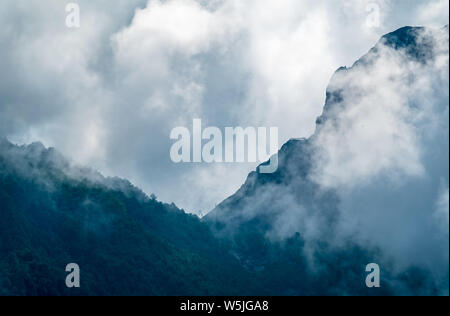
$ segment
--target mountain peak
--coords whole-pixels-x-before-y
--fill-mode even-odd
[[[26,145],[27,149],[28,150],[32,152],[41,154],[43,152],[47,150],[47,148],[42,144],[44,143],[38,142],[34,142],[27,146]]]
[[[398,249],[404,249],[404,234],[408,234],[411,228],[396,218],[407,218],[413,209],[415,218],[410,221],[418,225],[430,220],[430,210],[436,206],[435,195],[426,196],[431,184],[437,195],[442,185],[442,170],[447,170],[441,161],[448,158],[448,135],[428,134],[427,143],[446,145],[440,152],[420,142],[420,151],[433,153],[432,161],[426,161],[430,170],[438,169],[438,175],[433,175],[427,182],[408,173],[415,162],[406,156],[415,153],[407,150],[418,145],[410,142],[421,137],[414,132],[426,134],[428,129],[415,122],[425,119],[430,111],[437,116],[444,117],[443,112],[448,116],[448,82],[443,79],[446,67],[448,79],[448,39],[438,30],[407,26],[385,35],[373,48],[350,67],[341,67],[334,74],[327,89],[323,114],[318,118],[316,131],[309,139],[289,140],[279,151],[279,169],[273,174],[250,173],[245,183],[236,193],[221,203],[204,218],[216,234],[232,243],[237,256],[250,270],[269,269],[277,264],[286,268],[277,255],[287,248],[295,262],[307,261],[312,257],[312,265],[338,267],[340,263],[329,259],[339,257],[346,266],[336,271],[357,271],[363,263],[375,260],[386,265],[384,256],[391,256],[397,265],[406,262],[414,267],[420,267],[417,271],[427,271],[428,267],[406,250],[400,255]],[[423,253],[436,246],[442,254],[441,246],[448,248],[448,244],[439,244],[422,229],[418,228],[407,236],[414,244],[420,234]],[[395,173],[405,174],[404,186],[394,187],[390,178]],[[395,283],[404,281],[398,272],[386,269],[386,279]],[[430,293],[440,286],[440,280],[430,276]],[[375,223],[382,227],[384,234],[374,229],[370,221],[376,217]],[[402,288],[393,288],[399,293],[404,293],[409,285]],[[366,238],[372,242],[370,246],[358,241]],[[448,260],[443,276],[448,281]],[[421,191],[415,196],[411,196],[411,190]],[[357,256],[362,263],[355,262]],[[427,85],[432,85],[431,93]],[[441,94],[447,98],[443,102]]]

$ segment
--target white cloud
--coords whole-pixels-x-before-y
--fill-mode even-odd
[[[318,181],[326,186],[337,187],[359,185],[379,174],[385,172],[399,176],[423,176],[424,170],[421,162],[419,137],[416,122],[424,117],[431,115],[428,108],[414,109],[411,105],[412,97],[419,90],[425,89],[431,82],[421,76],[415,83],[409,83],[413,71],[417,72],[418,64],[405,63],[405,59],[401,53],[397,54],[390,49],[381,46],[378,53],[379,59],[375,60],[375,64],[369,67],[357,66],[350,71],[341,71],[335,77],[330,87],[330,91],[339,91],[343,89],[344,106],[335,104],[333,109],[328,110],[337,118],[326,122],[319,132],[316,140],[319,150],[316,160],[320,162],[317,168],[319,174]]]
[[[406,51],[396,51],[382,44],[365,61],[348,70],[340,71],[333,79],[328,92],[339,92],[342,99],[336,98],[338,102],[327,104],[324,119],[312,141],[314,145],[314,172],[312,179],[323,188],[335,190],[339,197],[339,219],[338,232],[365,247],[381,249],[386,258],[395,262],[394,268],[402,271],[411,266],[419,266],[429,269],[443,280],[448,272],[448,138],[449,122],[448,83],[449,73],[448,32],[419,33],[419,42],[425,40],[426,36],[433,36],[435,43],[434,50],[436,57],[425,64],[405,57]],[[440,228],[444,226],[445,239]]]
[[[142,0],[109,2],[80,0],[81,28],[74,30],[65,28],[65,3],[31,0],[27,1],[3,1],[0,5],[0,38],[8,49],[0,52],[0,66],[10,75],[0,78],[0,133],[19,141],[40,140],[59,149],[75,160],[95,167],[108,174],[126,177],[163,199],[174,199],[181,208],[207,210],[214,206],[213,201],[205,201],[202,196],[214,196],[218,202],[239,187],[247,172],[256,166],[238,166],[244,175],[225,180],[218,176],[203,192],[188,189],[179,179],[193,179],[200,168],[210,170],[211,166],[176,166],[169,161],[170,129],[182,125],[188,126],[194,117],[200,117],[206,124],[220,126],[279,126],[281,142],[293,137],[307,137],[313,132],[315,119],[322,111],[326,87],[332,74],[339,66],[350,64],[369,49],[382,34],[404,25],[433,22],[437,13],[440,19],[448,19],[448,14],[432,7],[443,5],[437,1],[418,1],[405,9],[405,5],[394,1],[349,0],[345,1],[281,0],[256,1],[222,0],[213,1],[175,0]],[[381,27],[367,27],[367,5],[374,2],[380,5]],[[231,173],[237,165],[213,166]],[[174,198],[173,191],[182,192]]]
[[[437,28],[442,27],[449,24],[449,14],[448,16],[449,9],[449,0],[436,0],[431,2],[422,4],[417,10],[417,16],[418,14],[417,20],[419,24],[426,25]]]

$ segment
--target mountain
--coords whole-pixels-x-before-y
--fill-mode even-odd
[[[440,30],[405,27],[383,37],[377,45],[351,67],[340,68],[333,77],[327,90],[323,114],[317,120],[317,129],[309,139],[292,139],[279,150],[279,169],[273,174],[250,173],[242,187],[202,219],[147,195],[126,180],[106,177],[91,169],[74,166],[55,150],[36,143],[26,146],[18,146],[0,138],[0,295],[421,295],[448,295],[449,274],[448,269],[448,165],[449,159],[448,90],[448,27]],[[66,265],[73,262],[81,268],[81,288],[69,289],[65,287]],[[381,288],[366,287],[366,265],[377,263],[381,270]]]
[[[318,118],[316,132],[308,139],[289,140],[279,151],[279,169],[274,174],[261,174],[257,171],[251,173],[238,191],[220,204],[204,218],[218,237],[230,242],[235,255],[248,270],[267,271],[268,276],[286,281],[276,289],[284,294],[366,294],[423,295],[448,294],[448,164],[449,160],[448,115],[448,27],[438,30],[415,27],[405,27],[382,37],[378,44],[352,66],[338,69],[329,84],[323,114]],[[378,263],[382,272],[382,288],[373,290],[364,287],[365,268],[368,263]]]
[[[39,143],[19,147],[4,140],[0,142],[0,244],[0,295],[219,295],[241,293],[249,293],[250,285],[243,287],[248,278],[247,274],[212,235],[208,228],[195,216],[187,214],[173,205],[167,205],[147,196],[125,180],[106,178],[91,170],[71,166],[64,158],[53,149],[47,149]],[[66,265],[73,262],[78,263],[81,271],[81,289],[69,289],[65,287]]]

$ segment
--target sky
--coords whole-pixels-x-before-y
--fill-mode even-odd
[[[96,168],[105,175],[125,177],[149,194],[154,193],[163,202],[173,202],[186,211],[203,214],[237,190],[257,164],[252,163],[202,164],[175,164],[170,160],[171,130],[179,126],[191,127],[193,119],[200,118],[205,126],[279,127],[279,146],[291,138],[309,137],[314,131],[316,118],[322,113],[326,89],[333,74],[340,66],[350,66],[376,44],[381,36],[405,25],[439,27],[448,24],[448,0],[376,0],[315,1],[311,0],[180,0],[74,1],[80,7],[80,28],[68,28],[65,23],[67,15],[65,8],[69,1],[51,0],[7,0],[0,2],[0,135],[20,144],[41,141],[44,145],[54,147],[75,163]],[[443,187],[447,201],[440,201],[437,205],[448,203],[448,188]],[[412,161],[411,172],[418,172]]]

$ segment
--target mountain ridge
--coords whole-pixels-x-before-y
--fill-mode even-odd
[[[225,246],[216,240],[205,225],[194,215],[187,214],[172,204],[165,204],[145,195],[125,180],[102,177],[99,173],[70,167],[66,160],[52,163],[54,157],[60,158],[54,149],[46,149],[42,144],[36,143],[26,146],[16,146],[4,140],[0,144],[0,213],[2,217],[0,224],[0,295],[226,295],[237,294],[239,289],[248,294],[253,287],[247,274],[227,252]],[[82,274],[81,289],[70,289],[65,287],[65,266],[73,262],[79,264]]]
[[[411,73],[403,76],[409,78],[406,82],[398,81],[405,86],[419,77],[421,69],[433,68],[440,56],[447,56],[448,68],[448,27],[434,30],[421,27],[403,27],[382,37],[378,43],[350,67],[341,67],[333,75],[326,92],[326,99],[322,114],[317,119],[315,132],[309,139],[290,140],[279,150],[279,169],[273,174],[250,173],[247,179],[237,192],[219,204],[203,218],[212,228],[216,235],[230,241],[244,261],[257,262],[263,260],[279,262],[275,256],[270,254],[272,248],[263,241],[267,239],[283,244],[291,238],[299,237],[308,246],[297,251],[305,253],[313,251],[309,266],[330,265],[317,258],[330,251],[329,256],[337,255],[332,249],[336,249],[340,257],[345,258],[353,252],[340,252],[342,243],[349,245],[349,249],[355,249],[366,262],[380,262],[389,267],[389,275],[385,275],[385,287],[397,294],[416,293],[411,286],[415,281],[428,282],[425,292],[429,294],[439,292],[448,293],[448,269],[413,266],[403,267],[403,273],[399,273],[398,263],[386,258],[385,244],[361,246],[358,228],[351,232],[344,232],[349,236],[345,238],[341,237],[343,233],[338,223],[353,221],[352,217],[341,210],[343,204],[351,204],[345,192],[354,189],[329,186],[336,179],[320,169],[327,163],[323,155],[331,144],[333,155],[341,149],[332,142],[339,142],[339,132],[346,132],[347,126],[342,124],[357,111],[352,108],[352,103],[364,106],[370,111],[370,106],[377,106],[375,98],[373,105],[364,100],[366,86],[370,88],[375,86],[369,74],[371,69],[382,66],[386,58],[386,63],[404,61],[405,69],[411,68]],[[429,269],[440,269],[441,276],[435,280],[427,275]],[[438,135],[438,144],[448,143],[448,135]],[[442,101],[439,109],[448,113],[448,101]],[[412,99],[409,111],[415,116],[416,100]],[[381,76],[389,72],[381,67],[381,71],[373,70],[375,75]],[[365,130],[358,130],[358,123],[349,122],[357,127],[352,127],[356,133],[365,133]],[[392,164],[402,172],[403,164],[395,165],[395,155]],[[357,273],[357,264],[353,266],[347,257],[348,265]],[[254,249],[243,248],[242,244],[252,243]],[[448,155],[443,148],[440,152],[444,161]],[[448,266],[448,257],[443,256],[443,267]],[[362,84],[366,85],[361,88],[356,76],[363,77]],[[445,79],[437,87],[445,89]],[[404,112],[393,109],[393,115]],[[416,178],[419,171],[412,169],[413,174]],[[438,248],[445,252],[445,243],[440,242],[443,248]],[[445,167],[440,160],[435,165]],[[338,176],[342,176],[340,172],[332,170]],[[377,192],[367,192],[375,197]],[[353,172],[350,164],[347,171]],[[343,174],[345,181],[350,176]],[[404,80],[401,73],[398,80]],[[380,173],[385,171],[383,164]],[[337,270],[329,269],[337,273],[342,273]],[[382,127],[373,127],[382,131]],[[442,181],[436,178],[435,183]],[[342,263],[336,262],[336,267]],[[395,78],[391,81],[396,84]],[[303,217],[303,221],[297,219]],[[353,157],[357,154],[352,152]]]

